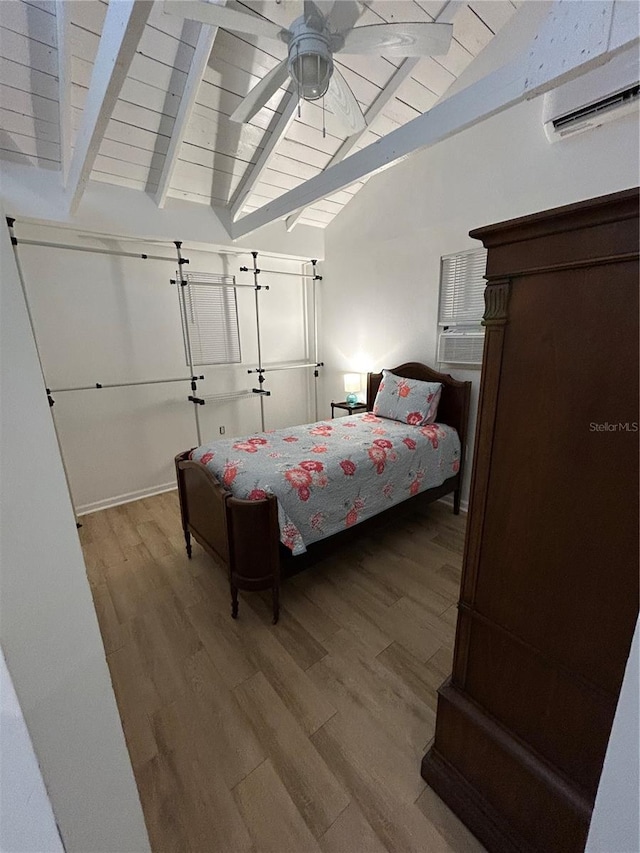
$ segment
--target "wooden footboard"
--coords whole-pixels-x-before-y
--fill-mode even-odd
[[[274,623],[278,619],[280,569],[277,500],[273,495],[258,501],[241,500],[234,497],[204,465],[189,460],[190,450],[176,455],[175,461],[183,529],[188,556],[191,557],[191,536],[216,560],[223,563],[227,570],[230,583],[232,603],[232,616],[236,618],[238,611],[238,590],[272,589],[274,604]]]

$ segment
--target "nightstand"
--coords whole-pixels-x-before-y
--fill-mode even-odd
[[[335,416],[335,409],[341,409],[347,411],[349,415],[356,413],[368,411],[365,403],[360,403],[350,404],[345,401],[335,402],[332,401],[331,406],[332,416],[331,414],[332,420]]]

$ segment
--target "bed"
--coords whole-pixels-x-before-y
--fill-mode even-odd
[[[405,403],[399,398],[422,383],[441,383],[435,421],[427,424],[409,411],[407,423],[382,417],[374,411],[378,390],[384,390],[383,372],[367,374],[367,413],[284,429],[269,431],[240,439],[222,440],[180,453],[175,460],[183,529],[188,557],[192,552],[191,537],[227,569],[230,585],[232,618],[238,617],[238,590],[272,589],[274,624],[279,620],[280,578],[327,542],[337,543],[355,528],[414,500],[432,501],[453,493],[453,513],[459,513],[471,383],[457,380],[414,361],[388,370],[387,385],[393,380],[397,405]]]

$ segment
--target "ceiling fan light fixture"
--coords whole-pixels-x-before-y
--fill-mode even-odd
[[[328,89],[333,71],[333,61],[328,36],[324,31],[320,31],[310,26],[303,18],[299,18],[292,25],[289,46],[288,70],[296,85],[299,96],[305,100],[313,101],[323,97]]]
[[[333,64],[328,58],[316,53],[302,53],[293,57],[290,67],[290,73],[297,85],[300,96],[306,100],[312,101],[322,98],[325,94],[329,86],[333,69]]]

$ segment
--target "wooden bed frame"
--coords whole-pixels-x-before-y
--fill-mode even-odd
[[[230,583],[233,619],[238,615],[238,590],[272,589],[274,624],[278,621],[280,580],[284,562],[301,563],[304,556],[294,557],[281,545],[276,496],[270,496],[263,500],[252,501],[235,498],[203,464],[189,459],[190,451],[183,451],[175,459],[182,522],[188,557],[192,554],[191,535],[216,560],[222,562],[227,569]],[[439,486],[408,499],[401,506],[420,499],[429,502],[453,492],[453,513],[459,514],[460,490],[463,478],[471,383],[456,380],[421,363],[410,362],[391,369],[392,373],[409,379],[442,383],[443,387],[436,421],[456,428],[461,442],[460,467],[458,473]],[[383,374],[369,373],[367,381],[367,410],[371,411]],[[337,541],[344,534],[338,533],[328,539]],[[309,551],[323,545],[323,541],[310,546]]]

